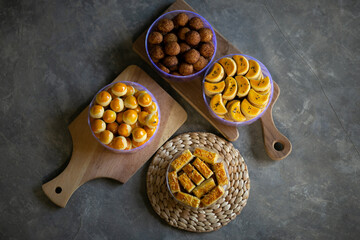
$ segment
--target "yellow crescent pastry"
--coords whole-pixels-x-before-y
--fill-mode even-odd
[[[96,103],[104,107],[108,106],[110,103],[112,99],[112,98],[109,92],[105,91],[101,91],[96,97]]]
[[[193,163],[193,167],[194,165],[196,169],[207,179],[213,175],[213,173],[209,167],[201,160],[198,158],[197,157]]]
[[[196,187],[193,191],[196,197],[200,198],[211,190],[216,186],[215,182],[213,178],[208,178],[210,179],[205,180],[202,184]]]
[[[254,90],[259,92],[268,90],[271,86],[270,80],[269,77],[265,77],[264,79],[258,80],[250,80],[250,82],[251,86]]]
[[[112,147],[118,150],[125,150],[127,147],[127,142],[126,138],[122,136],[117,136],[119,137],[115,137],[112,142]]]
[[[244,99],[241,103],[241,110],[243,114],[247,119],[251,119],[255,117],[261,113],[261,109],[254,106],[249,103],[247,99]]]
[[[258,93],[252,89],[251,89],[247,97],[248,101],[253,105],[257,107],[262,109],[265,108],[269,100],[270,95],[270,91],[268,94],[263,95]]]
[[[225,72],[223,68],[219,63],[215,63],[211,71],[204,79],[210,82],[218,82],[222,80],[224,76]]]
[[[201,199],[201,202],[204,207],[208,206],[212,204],[220,198],[225,192],[225,191],[223,187],[218,185],[214,188],[207,194]]]
[[[133,95],[129,95],[131,96],[127,96],[124,101],[124,104],[126,108],[133,109],[137,108],[138,104],[138,103],[136,99]]]
[[[180,183],[186,191],[190,193],[195,187],[195,186],[185,172],[181,174],[178,178],[178,179]]]
[[[139,113],[138,118],[138,122],[140,122],[140,124],[145,125],[146,125],[146,118],[149,114],[148,112],[144,111],[143,111]]]
[[[211,97],[214,95],[221,93],[222,93],[225,88],[225,81],[221,81],[216,83],[212,83],[205,81],[204,86],[204,88],[206,96]]]
[[[129,137],[131,133],[132,129],[130,125],[123,123],[119,125],[118,129],[118,133],[120,136]]]
[[[168,181],[170,189],[172,193],[180,192],[180,187],[179,182],[178,180],[176,171],[173,171],[168,173]]]
[[[93,118],[102,118],[104,113],[104,107],[100,105],[93,105],[90,110],[90,116]]]
[[[208,151],[204,149],[199,148],[195,148],[194,152],[194,156],[195,156],[206,162],[211,164],[215,164],[218,159],[219,155],[215,152]]]
[[[111,92],[116,96],[120,97],[125,95],[127,92],[127,85],[123,83],[116,83],[116,85],[115,83],[111,89]]]
[[[227,100],[231,100],[234,99],[238,91],[238,88],[236,80],[232,77],[227,77],[225,80],[225,89],[222,95],[222,98]]]
[[[227,57],[224,57],[218,61],[222,66],[224,69],[228,77],[230,76],[230,77],[234,76],[237,70],[237,65],[235,61],[231,58]]]
[[[184,166],[182,170],[186,173],[193,182],[197,185],[201,184],[205,179],[203,177],[190,163],[185,166]]]
[[[246,77],[242,76],[236,76],[235,79],[237,83],[238,87],[238,90],[237,95],[239,98],[244,97],[247,95],[251,88],[249,80]]]
[[[235,61],[237,66],[237,75],[244,75],[248,72],[249,68],[249,63],[247,59],[244,56],[240,55],[236,55],[232,57]]]
[[[151,104],[151,105],[147,107],[146,106],[143,110],[149,113],[152,113],[157,112],[157,105],[153,100]]]
[[[145,92],[146,93],[142,93],[137,97],[137,101],[140,106],[144,107],[148,107],[150,106],[152,102],[152,98],[151,98],[150,94],[149,94]]]
[[[100,133],[100,138],[99,138],[102,143],[105,144],[109,144],[113,139],[113,135],[114,137],[113,133],[108,130],[105,130]]]
[[[200,204],[200,199],[199,199],[196,197],[186,193],[181,192],[177,192],[175,197],[176,197],[177,200],[185,204],[195,208],[198,208]]]
[[[191,161],[193,157],[192,153],[188,150],[185,150],[182,154],[171,163],[171,166],[176,172],[180,170],[180,169]]]
[[[226,115],[227,118],[233,121],[238,122],[246,121],[246,117],[242,114],[241,110],[240,101],[238,100],[234,100],[228,104],[228,112]]]
[[[210,103],[210,107],[215,114],[220,115],[225,115],[227,112],[227,110],[223,102],[222,95],[223,94],[217,94],[211,98]]]
[[[271,92],[271,88],[270,86],[267,90],[263,91],[255,91],[258,93],[262,95],[265,95]]]
[[[110,123],[106,125],[106,129],[110,131],[114,134],[116,134],[118,131],[118,124],[117,122],[114,122]]]
[[[125,95],[124,96],[126,97],[132,95],[134,95],[136,91],[136,90],[133,86],[129,85],[127,85],[127,91]]]
[[[132,136],[134,141],[138,142],[142,142],[146,140],[147,139],[147,135],[146,131],[142,128],[138,128],[140,127],[136,128],[132,131]]]
[[[92,122],[91,126],[92,130],[95,134],[98,133],[100,133],[106,129],[106,124],[103,120],[99,119],[96,119],[96,120]]]
[[[125,112],[119,112],[117,115],[116,121],[120,124],[123,122],[123,113]]]
[[[127,124],[131,125],[135,123],[136,123],[137,119],[138,119],[138,115],[136,111],[131,109],[127,110],[126,110],[123,115],[123,121]]]
[[[249,70],[245,76],[247,78],[251,80],[251,79],[255,80],[253,79],[258,79],[259,75],[260,77],[261,72],[261,68],[258,62],[254,60],[249,60]]]
[[[228,184],[229,182],[228,178],[227,177],[224,165],[221,161],[220,163],[216,163],[213,165],[213,169],[215,174],[218,185],[223,186]]]
[[[105,111],[103,115],[103,120],[107,123],[111,123],[115,121],[117,116],[116,117],[116,113],[112,110],[109,110],[109,109]]]
[[[124,104],[122,99],[117,97],[118,98],[114,98],[110,103],[110,107],[113,111],[119,113],[117,112],[121,112],[124,108]]]
[[[159,122],[159,121],[158,117],[157,112],[153,112],[155,113],[152,113],[146,116],[145,123],[147,127],[152,128],[156,128]]]

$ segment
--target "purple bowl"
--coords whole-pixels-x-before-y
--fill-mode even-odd
[[[208,21],[204,18],[198,14],[194,12],[183,10],[174,10],[176,11],[172,11],[165,13],[155,20],[149,28],[146,35],[145,42],[145,47],[148,58],[151,63],[151,64],[156,71],[164,78],[168,80],[177,81],[183,81],[192,80],[196,79],[201,76],[210,65],[214,58],[216,54],[217,46],[216,35],[214,30]],[[152,60],[149,53],[148,46],[148,38],[151,32],[153,32],[156,27],[158,22],[162,19],[167,18],[167,19],[171,19],[180,13],[186,13],[189,17],[190,20],[193,17],[198,17],[203,21],[204,25],[204,27],[211,29],[211,30],[213,34],[212,42],[214,45],[215,50],[214,53],[209,62],[203,69],[193,74],[185,76],[180,76],[169,74],[161,70]]]
[[[88,115],[88,124],[90,128],[90,130],[93,136],[102,146],[111,151],[117,153],[135,153],[149,145],[149,144],[154,138],[157,133],[161,123],[161,115],[159,105],[152,93],[147,89],[143,86],[138,83],[134,82],[126,81],[118,81],[107,85],[98,91],[92,100],[89,106]],[[99,140],[94,133],[91,128],[91,124],[90,119],[91,119],[90,114],[90,110],[93,105],[94,105],[96,98],[97,95],[102,91],[106,91],[115,84],[120,82],[131,86],[132,86],[138,90],[140,91],[143,90],[147,92],[151,97],[154,103],[155,102],[157,106],[157,107],[159,123],[154,133],[148,141],[139,147],[128,150],[118,150],[110,147]]]
[[[206,72],[202,82],[203,94],[203,98],[208,109],[208,110],[213,117],[222,123],[226,125],[233,126],[242,126],[250,124],[254,122],[260,118],[262,116],[269,106],[272,100],[273,94],[273,81],[270,73],[263,63],[256,59],[256,58],[243,54],[231,54],[222,57],[218,59],[212,64],[211,65]],[[209,102],[210,104],[210,98],[206,96],[204,88],[205,76],[207,76],[212,69],[214,63],[225,57],[228,57],[233,58],[231,57],[235,55],[241,55],[245,57],[249,60],[249,59],[254,60],[258,62],[261,68],[264,77],[269,77],[271,85],[271,91],[269,100],[267,105],[264,109],[259,115],[252,119],[246,121],[240,122],[234,122],[223,119],[214,113],[211,108]]]

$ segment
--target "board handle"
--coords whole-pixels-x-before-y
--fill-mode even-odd
[[[78,187],[82,185],[83,184],[78,181],[75,180],[81,180],[75,175],[79,174],[74,171],[70,170],[73,169],[70,167],[71,161],[70,162],[70,163],[61,174],[56,177],[50,181],[42,185],[42,188],[47,197],[54,203],[59,206],[63,208],[64,208],[72,195]]]
[[[280,89],[278,85],[273,81],[273,87],[274,87],[272,100],[267,110],[260,119],[261,119],[261,123],[263,132],[264,143],[267,154],[272,160],[281,160],[287,157],[292,151],[292,147],[291,143],[288,138],[283,135],[279,131],[276,127],[273,120],[272,111],[273,106],[278,98],[280,94]]]

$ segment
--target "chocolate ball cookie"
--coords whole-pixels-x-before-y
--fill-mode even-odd
[[[177,42],[178,38],[177,37],[174,33],[170,33],[166,34],[163,38],[163,42],[165,43],[172,42]]]
[[[185,37],[186,33],[190,31],[190,29],[186,27],[182,27],[184,28],[180,28],[178,31],[177,35],[179,39],[184,41],[185,39]]]
[[[173,30],[174,28],[174,24],[172,20],[168,19],[161,19],[158,23],[157,27],[159,31],[163,33],[167,33]]]
[[[150,51],[150,56],[154,59],[160,59],[164,58],[165,55],[163,51],[161,46],[157,45],[153,47],[152,47]]]
[[[189,75],[193,73],[193,65],[185,63],[181,63],[179,66],[179,73],[184,76]]]
[[[162,62],[165,66],[169,68],[178,64],[178,60],[176,56],[166,56],[162,61]]]
[[[191,46],[195,46],[199,44],[201,39],[200,36],[200,34],[196,31],[190,31],[186,33],[185,38],[186,42]]]
[[[193,49],[190,50],[185,53],[184,54],[184,59],[187,63],[192,64],[196,63],[199,59],[200,58],[200,54],[197,50]]]
[[[170,70],[162,64],[160,63],[158,63],[157,66],[163,71],[167,73],[170,73]]]
[[[182,42],[179,44],[180,48],[180,54],[184,53],[185,52],[186,52],[192,48],[187,44],[183,42]]]
[[[188,24],[190,28],[194,30],[198,30],[204,27],[204,25],[201,19],[197,17],[194,17],[190,19],[189,24]]]
[[[180,52],[180,47],[178,43],[176,42],[170,42],[165,44],[165,52],[167,55],[174,56],[179,54]]]
[[[149,43],[152,44],[157,45],[155,44],[160,44],[163,40],[163,35],[159,32],[155,32],[157,31],[153,32],[149,35],[148,40]]]
[[[198,61],[197,62],[193,64],[193,67],[195,71],[199,71],[203,69],[208,63],[208,60],[206,59],[202,56],[200,56]]]
[[[213,34],[211,30],[212,29],[206,28],[201,28],[199,31],[200,36],[201,38],[201,42],[210,42],[212,40]]]
[[[178,14],[178,15],[174,17],[173,22],[177,25],[182,27],[186,25],[188,23],[189,19],[186,13],[182,13]]]
[[[201,45],[199,50],[200,54],[206,58],[210,58],[214,53],[215,49],[213,44],[208,42],[206,43],[204,43]]]

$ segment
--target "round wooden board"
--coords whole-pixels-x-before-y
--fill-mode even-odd
[[[247,167],[243,159],[238,150],[233,147],[232,143],[228,142],[214,134],[208,133],[193,132],[180,135],[169,141],[158,150],[149,167],[147,175],[147,193],[150,201],[156,213],[168,223],[172,226],[185,230],[195,232],[209,232],[217,230],[226,225],[238,215],[246,205],[250,189],[250,180]],[[207,208],[193,209],[189,208],[178,203],[172,198],[167,188],[165,178],[168,165],[176,153],[184,151],[184,150],[194,146],[216,149],[227,164],[230,178],[230,184],[224,195],[213,205]]]

